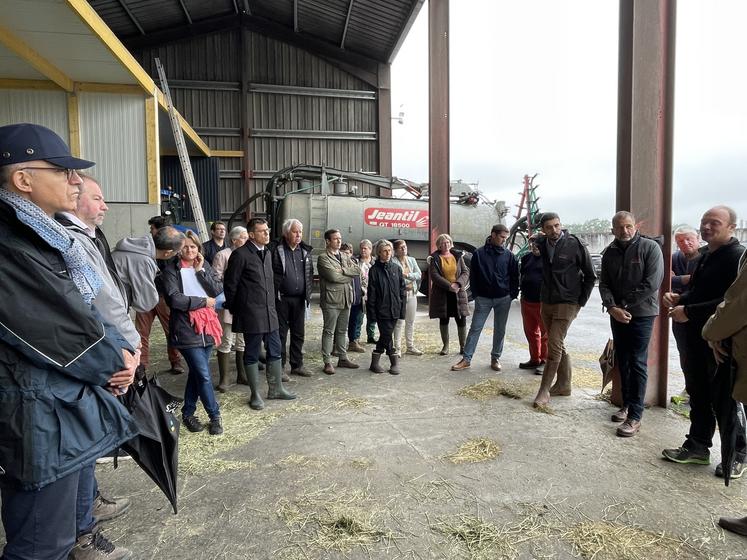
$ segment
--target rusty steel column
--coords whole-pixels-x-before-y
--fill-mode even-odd
[[[635,215],[641,232],[651,236],[664,235],[665,278],[662,284],[662,293],[670,287],[673,134],[674,98],[676,0],[620,0],[620,77],[618,108],[618,179],[616,195],[617,210],[630,210]],[[649,349],[648,371],[650,375],[645,403],[667,406],[667,392],[669,325],[666,309],[662,309],[655,325]]]
[[[429,0],[429,155],[429,214],[430,224],[429,239],[431,251],[435,250],[435,241],[439,234],[450,232],[449,187],[450,180],[449,163],[449,0]]]

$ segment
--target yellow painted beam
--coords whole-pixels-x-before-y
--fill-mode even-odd
[[[208,147],[182,115],[175,109],[182,130],[197,146],[205,156],[210,157],[213,155],[211,149]],[[164,111],[168,112],[168,107],[165,96],[161,90],[157,89],[155,94],[159,105]]]
[[[145,92],[142,87],[138,85],[128,84],[88,83],[90,82],[78,82],[76,85],[76,91],[99,93],[124,94],[137,94],[141,95]]]
[[[67,96],[68,120],[69,136],[69,145],[71,153],[74,157],[81,157],[81,148],[80,125],[78,96],[74,93],[68,93]]]
[[[149,95],[153,95],[155,90],[155,84],[153,80],[90,5],[87,0],[66,0],[67,3],[80,18],[106,46],[116,59],[120,61],[145,91]]]
[[[145,99],[146,137],[146,161],[148,192],[148,202],[151,204],[160,204],[160,178],[159,161],[158,130],[157,107],[155,98],[151,97]]]
[[[0,89],[36,90],[47,90],[60,91],[60,86],[53,81],[45,80],[15,79],[0,78]]]
[[[71,92],[74,90],[74,81],[62,71],[4,26],[0,26],[0,42],[35,69],[65,90]]]
[[[244,151],[224,150],[211,150],[212,157],[240,158],[244,156]]]

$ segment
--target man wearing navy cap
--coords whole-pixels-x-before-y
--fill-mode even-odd
[[[74,545],[89,558],[123,559],[132,556],[126,549],[116,549],[92,526],[83,541],[76,542],[76,501],[79,482],[94,460],[135,436],[137,431],[129,414],[113,395],[123,393],[132,382],[136,364],[134,350],[114,328],[103,323],[93,304],[102,282],[85,257],[84,250],[53,217],[55,213],[75,210],[81,179],[75,170],[91,167],[94,162],[73,158],[63,140],[51,130],[34,124],[17,124],[0,127],[0,284],[5,292],[0,312],[0,489],[2,496],[2,518],[7,539],[1,560],[65,560]]]

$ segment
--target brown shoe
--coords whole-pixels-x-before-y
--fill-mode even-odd
[[[466,360],[467,359],[462,358],[458,363],[454,364],[451,368],[452,371],[459,371],[464,370],[470,368],[471,364],[470,361]]]
[[[623,407],[611,416],[611,422],[623,422],[627,421],[628,411],[627,407]]]
[[[638,433],[640,429],[641,422],[637,420],[626,419],[621,426],[618,427],[616,432],[617,436],[622,437],[631,437]]]
[[[740,535],[747,536],[747,517],[739,518],[731,518],[721,517],[718,522],[719,526],[726,530]]]
[[[571,396],[571,387],[560,387],[554,384],[550,389],[550,396]]]
[[[323,370],[324,373],[328,375],[333,375],[336,373],[334,368],[331,363],[325,363]]]
[[[349,342],[347,350],[349,352],[364,353],[367,351],[357,342],[359,341],[355,340]]]
[[[284,371],[283,371],[281,376],[281,380],[284,382],[290,382],[290,378],[286,372]]]
[[[497,372],[501,372],[502,371],[502,367],[498,359],[493,358],[490,365],[491,369]]]
[[[346,358],[339,358],[338,361],[337,366],[338,368],[357,369],[361,366],[351,361]]]
[[[305,377],[310,377],[313,375],[307,370],[306,370],[304,366],[299,366],[299,367],[291,369],[290,374]]]

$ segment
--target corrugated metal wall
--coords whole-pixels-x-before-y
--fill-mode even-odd
[[[143,203],[148,202],[148,188],[146,163],[145,105],[142,95],[128,95],[82,92],[78,94],[81,136],[81,156],[98,163],[91,171],[101,182],[108,201]]]
[[[175,105],[213,150],[242,150],[247,144],[251,166],[248,193],[242,179],[242,158],[220,158],[220,210],[223,217],[229,216],[249,195],[265,188],[266,180],[276,171],[295,164],[323,165],[345,170],[378,172],[377,103],[375,90],[372,86],[303,50],[254,32],[246,31],[248,50],[242,55],[240,30],[229,30],[133,53],[144,67],[155,77],[154,58],[159,57],[165,68]],[[242,139],[242,60],[244,65],[245,95],[248,135]],[[360,187],[359,194],[369,194],[367,187]],[[254,211],[264,210],[258,204]]]
[[[0,89],[0,126],[5,125],[25,122],[42,125],[51,129],[67,141],[69,134],[69,128],[67,118],[67,98],[65,92],[59,91],[22,90]]]

